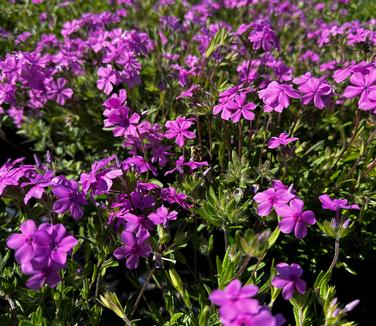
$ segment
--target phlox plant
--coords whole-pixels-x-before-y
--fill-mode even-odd
[[[371,266],[375,263],[376,167],[376,19],[373,1],[189,0],[14,1],[0,0],[0,325],[184,325],[189,326],[372,325],[373,278]]]

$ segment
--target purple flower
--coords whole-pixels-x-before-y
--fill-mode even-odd
[[[250,314],[257,314],[259,307],[259,302],[255,299],[250,299],[258,293],[258,287],[254,285],[246,285],[242,287],[239,280],[235,279],[226,286],[224,290],[214,290],[209,296],[210,301],[214,304],[220,306],[220,315],[223,320],[230,322],[237,318],[238,315],[247,313]]]
[[[184,161],[184,155],[180,156],[176,162],[176,165],[174,169],[167,171],[166,171],[165,175],[167,175],[177,171],[181,174],[184,172],[183,169],[184,166],[188,166],[189,167],[191,171],[193,171],[203,166],[208,166],[208,164],[206,161],[202,162],[195,162],[191,161],[187,162]]]
[[[182,193],[177,193],[176,189],[172,187],[168,187],[161,190],[161,199],[170,204],[172,204],[176,203],[185,209],[189,209],[192,205],[188,204],[186,200],[188,197],[186,194]]]
[[[200,86],[196,84],[192,84],[190,88],[184,91],[182,91],[180,95],[176,97],[177,100],[182,98],[191,97],[193,96],[194,92],[200,88]]]
[[[275,209],[281,205],[288,203],[292,199],[296,197],[289,190],[283,189],[278,189],[270,188],[262,192],[256,194],[253,198],[258,204],[257,210],[258,216],[268,216],[273,208]]]
[[[169,212],[167,208],[164,206],[160,206],[162,207],[157,208],[156,212],[148,215],[148,219],[152,221],[155,225],[161,224],[165,227],[168,226],[169,221],[172,220],[176,220],[177,218],[177,214],[179,214],[175,211],[173,211]]]
[[[106,128],[113,127],[115,128],[112,130],[115,137],[121,137],[125,135],[129,126],[132,124],[138,124],[140,117],[137,113],[133,113],[130,117],[130,108],[126,105],[127,97],[126,91],[122,89],[119,91],[119,95],[115,94],[111,94],[113,95],[103,103],[106,108],[103,113],[106,118],[104,121],[104,125]]]
[[[38,290],[46,283],[51,287],[55,287],[60,280],[59,271],[66,267],[67,256],[78,242],[75,238],[67,233],[65,227],[61,224],[57,224],[53,225],[48,223],[43,223],[37,229],[33,220],[28,220],[21,225],[21,234],[13,234],[8,238],[7,243],[8,247],[16,250],[16,261],[20,263],[22,272],[27,275],[31,275],[26,284],[27,287],[34,290]]]
[[[219,94],[219,103],[213,107],[213,113],[215,115],[221,113],[221,118],[225,120],[231,119],[235,122],[237,122],[232,119],[239,121],[241,116],[243,112],[242,108],[244,107],[244,113],[250,120],[254,120],[254,114],[249,110],[253,110],[255,107],[253,103],[248,103],[251,105],[243,105],[246,98],[246,94],[249,92],[249,88],[243,88],[243,85],[237,85],[227,89]],[[232,117],[233,113],[235,115]]]
[[[278,40],[275,33],[274,32],[271,27],[267,22],[263,22],[261,23],[257,23],[252,26],[254,28],[250,33],[248,37],[249,40],[252,44],[254,49],[257,50],[262,48],[265,51],[269,51],[274,48],[278,47]]]
[[[227,109],[231,111],[231,115],[230,119],[234,122],[239,122],[241,118],[242,117],[247,120],[251,121],[255,119],[255,114],[251,111],[257,108],[255,104],[251,102],[245,104],[246,99],[246,95],[247,94],[243,93],[242,94],[236,95],[233,97],[232,101],[228,102],[227,105]]]
[[[316,108],[321,109],[328,105],[330,98],[333,94],[332,87],[325,81],[319,78],[310,78],[304,83],[299,86],[298,89],[302,95],[302,102],[305,106],[312,102]]]
[[[135,232],[137,236],[140,234],[149,234],[148,231],[152,231],[154,229],[154,225],[151,219],[147,218],[143,216],[138,216],[134,214],[130,213],[126,213],[123,218],[127,221],[125,230],[129,232]]]
[[[278,215],[282,218],[279,224],[279,228],[282,233],[289,234],[294,230],[295,238],[301,239],[305,237],[307,233],[307,225],[312,225],[316,223],[315,215],[312,210],[303,211],[304,203],[302,200],[296,198],[290,201],[289,205],[285,204],[279,205],[275,208]]]
[[[9,160],[2,166],[0,168],[0,196],[1,196],[6,188],[6,187],[11,186],[17,186],[18,184],[19,179],[24,176],[25,172],[34,167],[28,165],[24,165],[20,167],[16,166],[24,159],[18,159],[12,162]]]
[[[68,254],[78,243],[77,239],[72,236],[67,234],[65,227],[61,224],[52,225],[45,223],[39,226],[38,231],[34,235],[34,239],[36,246],[35,252],[33,257],[36,262],[40,264],[45,261],[46,266],[48,263],[53,268],[57,267],[61,268],[65,266]]]
[[[66,181],[53,187],[52,190],[53,194],[58,198],[53,205],[53,209],[57,214],[62,214],[69,210],[74,219],[77,220],[83,216],[83,212],[82,205],[88,205],[84,194],[78,191],[78,183],[73,180],[66,180]]]
[[[283,146],[284,146],[290,143],[299,139],[300,138],[293,137],[289,137],[288,134],[284,133],[282,133],[277,137],[273,137],[269,140],[268,144],[268,148],[271,149],[273,149],[277,148],[282,145]]]
[[[124,174],[121,169],[111,168],[105,168],[109,163],[117,157],[114,155],[107,158],[94,162],[91,167],[91,171],[88,173],[82,173],[79,181],[82,186],[82,190],[86,195],[90,189],[94,195],[100,195],[109,192],[112,186],[113,182],[112,180]]]
[[[150,171],[155,175],[157,174],[156,170],[150,163],[146,161],[144,157],[140,156],[133,156],[135,157],[130,157],[123,161],[122,164],[122,169],[126,171],[132,169],[141,174]]]
[[[185,143],[185,139],[192,139],[196,138],[194,132],[187,130],[192,126],[193,122],[193,119],[184,118],[179,116],[176,120],[172,121],[167,121],[166,124],[167,131],[165,133],[165,137],[168,139],[175,139],[176,144],[180,147],[183,147]]]
[[[36,226],[33,220],[28,220],[20,225],[21,234],[15,233],[9,236],[7,240],[7,247],[16,250],[15,258],[18,263],[23,264],[29,262],[33,258],[34,252],[34,234],[36,230]]]
[[[117,84],[117,77],[115,72],[110,64],[109,63],[106,67],[102,67],[98,69],[98,73],[97,73],[100,78],[97,81],[97,87],[99,90],[103,90],[106,95],[108,95],[112,92],[114,83],[115,84]]]
[[[273,112],[271,111],[281,112],[289,106],[289,98],[300,98],[299,94],[293,89],[291,85],[287,84],[280,84],[276,81],[272,81],[266,88],[259,91],[259,98],[263,100],[264,104],[265,104],[264,109],[265,112]]]
[[[136,237],[133,233],[125,231],[121,234],[121,239],[124,245],[116,249],[113,254],[116,258],[120,260],[125,258],[127,259],[126,263],[126,267],[130,269],[136,269],[139,264],[139,257],[147,258],[151,254],[152,250],[150,246],[147,242],[149,235],[146,233],[140,237]]]
[[[47,283],[49,287],[54,288],[59,283],[61,279],[57,269],[56,271],[53,267],[47,265],[40,268],[37,272],[33,273],[26,283],[26,286],[30,289],[36,291],[42,287],[45,283]],[[29,274],[31,273],[25,272],[25,274]]]
[[[344,91],[343,96],[349,99],[360,96],[359,103],[359,108],[367,110],[364,106],[371,101],[368,97],[370,92],[376,90],[376,69],[372,69],[368,74],[363,74],[359,72],[354,72],[350,78],[352,85],[346,87]]]
[[[290,265],[286,263],[280,263],[276,265],[277,270],[277,274],[272,281],[272,285],[277,288],[283,289],[282,291],[282,295],[285,300],[290,300],[293,296],[296,289],[300,294],[304,294],[306,290],[306,286],[307,286],[305,281],[301,279],[303,272],[302,268],[298,264],[294,263]]]
[[[51,79],[47,85],[47,98],[51,100],[52,99],[56,101],[59,105],[64,105],[66,100],[72,97],[74,91],[70,88],[65,88],[64,86],[66,85],[67,81],[63,78],[58,78],[57,80]]]
[[[333,211],[337,211],[341,209],[352,209],[359,210],[360,208],[357,204],[348,205],[348,201],[345,199],[332,199],[326,194],[322,194],[324,195],[319,196],[319,199],[322,204],[322,208],[325,209]]]
[[[30,175],[28,175],[29,180],[30,181],[21,183],[20,187],[26,187],[32,185],[32,186],[25,195],[24,200],[26,206],[31,198],[41,199],[47,187],[50,186],[52,178],[54,177],[54,171],[50,170],[47,170],[44,174],[40,174],[36,171],[31,171]]]

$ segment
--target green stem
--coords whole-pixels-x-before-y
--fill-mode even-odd
[[[153,267],[150,271],[139,293],[133,308],[130,314],[131,319],[132,317],[136,311],[140,301],[143,295],[150,280],[154,274],[155,272],[155,267]]]

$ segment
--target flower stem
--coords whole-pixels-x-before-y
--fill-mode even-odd
[[[136,311],[140,301],[143,295],[150,280],[154,274],[155,270],[155,267],[153,267],[150,271],[139,293],[133,308],[130,314],[131,319],[132,317]]]
[[[333,259],[330,265],[329,270],[333,270],[337,262],[339,255],[339,249],[340,251],[339,244],[339,232],[337,232],[337,234],[335,242],[335,251]]]
[[[251,259],[251,256],[247,255],[247,256],[243,262],[240,268],[236,274],[234,278],[237,279],[239,279],[244,272],[248,265]]]

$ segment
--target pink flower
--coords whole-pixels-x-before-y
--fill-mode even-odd
[[[70,88],[64,88],[67,82],[64,78],[58,78],[57,80],[51,79],[47,86],[48,89],[47,94],[47,98],[51,100],[52,99],[56,101],[59,105],[64,105],[66,100],[72,97],[74,91]]]
[[[171,139],[175,138],[175,142],[179,147],[183,147],[185,143],[185,139],[191,139],[195,138],[195,136],[194,132],[188,130],[193,124],[193,119],[184,118],[182,117],[178,117],[175,121],[171,120],[166,122],[166,128],[169,129],[165,132],[165,136],[167,139]]]
[[[254,285],[246,285],[242,288],[240,280],[235,279],[226,286],[224,290],[215,290],[210,294],[209,298],[212,303],[216,305],[220,306],[220,310],[221,319],[231,321],[235,319],[239,313],[244,313],[242,307],[247,307],[247,313],[252,314],[257,314],[259,306],[258,300],[250,298],[254,296],[258,293],[258,287]]]
[[[363,74],[359,72],[355,72],[350,78],[352,85],[348,86],[344,91],[343,96],[349,99],[360,96],[358,103],[360,109],[369,110],[369,108],[367,108],[367,104],[373,100],[369,98],[370,91],[376,91],[376,69],[372,69],[368,74]]]
[[[322,208],[327,210],[336,211],[342,209],[352,209],[359,210],[360,208],[357,204],[348,205],[348,201],[345,199],[332,199],[326,194],[322,194],[324,195],[319,196],[319,199],[322,204]]]
[[[253,198],[258,204],[257,210],[258,216],[268,216],[273,208],[275,209],[281,205],[286,204],[296,196],[286,189],[279,189],[277,190],[273,188],[270,188],[262,192],[256,194]]]
[[[36,231],[36,226],[33,220],[28,220],[20,225],[21,234],[17,233],[12,234],[8,237],[7,242],[7,247],[16,250],[15,258],[18,263],[24,264],[30,261],[33,257],[35,248],[33,235]]]
[[[263,100],[264,104],[265,104],[264,109],[265,112],[273,112],[271,111],[281,112],[289,106],[289,98],[300,98],[300,95],[293,89],[291,85],[287,84],[280,84],[276,81],[272,81],[266,88],[261,90],[258,92],[259,98]]]
[[[239,115],[239,122],[242,112],[237,110],[243,106],[246,95],[249,91],[249,88],[244,88],[243,85],[237,85],[227,89],[219,94],[219,103],[213,107],[213,113],[215,115],[221,113],[221,118],[225,120],[229,120],[234,112],[234,111],[238,111],[233,118],[237,119]],[[245,113],[247,114],[249,110],[253,110],[252,105],[250,107],[246,108]],[[253,113],[249,111],[248,117],[252,117]],[[240,95],[242,96],[235,101],[235,98]]]
[[[179,214],[175,211],[173,211],[169,212],[167,208],[163,206],[157,208],[156,212],[148,215],[148,219],[152,221],[155,225],[161,224],[165,227],[167,226],[170,220],[176,220],[177,218],[177,214]]]
[[[119,260],[126,258],[127,259],[126,263],[126,267],[130,269],[136,269],[139,264],[139,257],[147,258],[151,254],[152,250],[151,246],[147,242],[149,235],[146,233],[139,237],[135,237],[131,232],[124,231],[121,236],[121,239],[124,245],[116,249],[113,254]]]
[[[316,223],[315,215],[312,210],[303,211],[304,203],[301,199],[292,199],[288,206],[287,204],[279,205],[275,208],[278,215],[282,218],[279,224],[279,228],[282,233],[289,234],[294,230],[295,238],[301,239],[305,237],[307,233],[307,225],[312,225]]]
[[[299,139],[300,138],[293,137],[289,137],[288,134],[284,133],[282,133],[277,137],[273,137],[269,140],[268,144],[268,148],[270,149],[274,149],[277,148],[282,145],[283,146],[284,146]]]
[[[227,109],[231,111],[231,115],[230,119],[234,122],[239,122],[242,116],[245,119],[250,121],[255,119],[255,114],[251,111],[257,108],[255,104],[251,102],[245,104],[246,98],[246,93],[241,93],[241,94],[234,96],[233,100],[227,103]]]
[[[114,83],[115,84],[117,84],[117,78],[116,74],[112,68],[112,67],[109,63],[105,68],[103,67],[99,68],[97,73],[100,78],[97,81],[97,87],[99,90],[103,90],[106,95],[108,95],[112,92]]]
[[[286,263],[280,263],[276,265],[277,274],[272,281],[272,285],[277,288],[283,289],[282,291],[282,295],[285,300],[290,300],[293,296],[296,289],[300,294],[304,294],[306,290],[307,285],[305,281],[301,279],[303,272],[302,268],[297,264],[293,262],[290,266]]]
[[[302,102],[305,106],[312,102],[316,108],[321,109],[328,105],[330,98],[333,94],[333,90],[329,84],[321,79],[312,77],[298,87],[299,90],[302,95]]]

